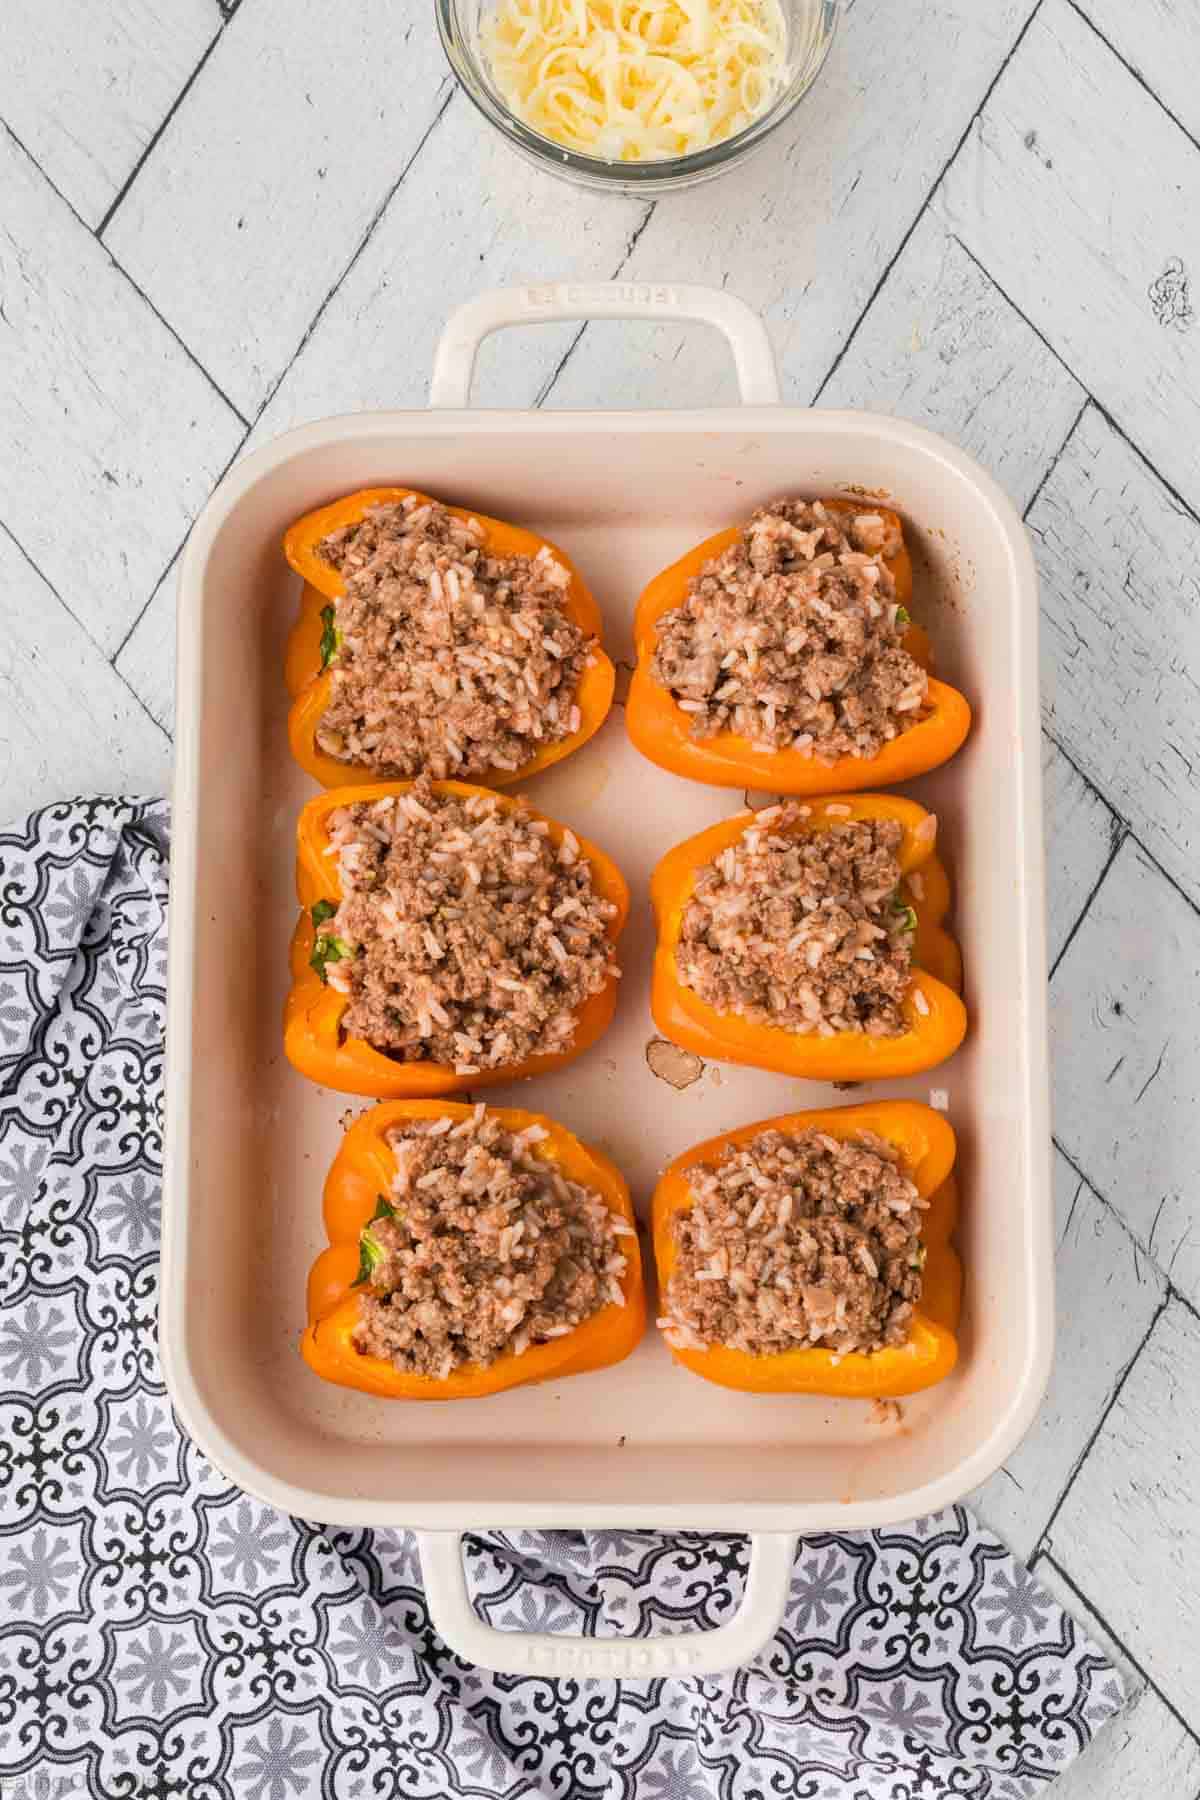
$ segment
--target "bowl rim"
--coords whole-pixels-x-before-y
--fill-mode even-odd
[[[453,75],[471,103],[515,148],[556,174],[580,176],[593,185],[633,190],[654,188],[715,173],[755,147],[790,116],[815,85],[834,46],[844,9],[844,0],[813,0],[818,12],[816,51],[801,86],[785,90],[767,110],[734,135],[682,156],[640,161],[612,161],[573,150],[529,127],[494,95],[489,85],[476,74],[477,60],[462,40],[456,16],[456,0],[435,0],[434,11],[440,40]]]

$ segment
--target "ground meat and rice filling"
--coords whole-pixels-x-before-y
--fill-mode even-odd
[[[515,809],[491,795],[443,796],[423,777],[407,794],[343,807],[329,815],[328,830],[344,897],[334,914],[320,922],[315,954],[327,982],[348,998],[343,1030],[405,1060],[432,1060],[469,1074],[569,1048],[580,1006],[618,972],[608,931],[616,909],[594,890],[590,867],[569,830],[556,847],[547,824],[522,805]]]
[[[922,1201],[890,1144],[866,1132],[847,1143],[812,1129],[793,1134],[768,1129],[743,1146],[727,1146],[715,1164],[701,1164],[688,1172],[693,1205],[674,1219],[676,1259],[667,1287],[660,1327],[674,1347],[699,1349],[718,1344],[760,1356],[817,1345],[839,1355],[904,1344],[922,1285]]]
[[[365,1286],[354,1341],[359,1351],[387,1358],[399,1371],[444,1379],[463,1363],[486,1366],[505,1353],[521,1354],[531,1346],[564,1336],[609,1303],[625,1304],[621,1280],[628,1262],[621,1241],[635,1235],[633,1227],[592,1190],[566,1178],[534,1148],[549,1134],[537,1124],[514,1136],[480,1106],[459,1123],[448,1117],[407,1123],[388,1134],[398,1167],[392,1190],[363,1236]]]
[[[391,777],[473,778],[493,770],[518,770],[539,751],[579,731],[580,715],[575,696],[592,644],[565,610],[570,574],[547,546],[535,556],[492,557],[483,546],[484,531],[474,519],[460,519],[441,504],[413,498],[372,508],[361,521],[328,535],[317,547],[317,555],[341,575],[346,591],[335,603],[327,644],[332,662],[331,694],[316,733],[319,749]]]
[[[690,717],[691,736],[701,740],[729,730],[766,750],[793,749],[829,765],[844,755],[869,758],[919,719],[927,696],[927,675],[901,645],[908,618],[896,601],[894,580],[885,560],[900,549],[899,529],[877,511],[835,514],[818,501],[784,500],[755,513],[736,541],[690,581],[685,602],[659,618],[652,674]]]
[[[811,807],[792,802],[760,811],[741,839],[700,870],[683,916],[675,963],[680,981],[717,1010],[802,1035],[857,1031],[873,1037],[896,1037],[910,1028],[902,1010],[909,988],[916,915],[899,896],[901,825],[894,820],[847,820],[813,833],[792,829],[811,814]]]

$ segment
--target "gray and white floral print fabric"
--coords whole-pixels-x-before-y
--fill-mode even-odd
[[[0,1785],[5,1800],[137,1800],[178,1795],[193,1800],[476,1800],[755,1800],[774,1794],[825,1800],[903,1800],[944,1795],[1006,1800],[1038,1794],[1123,1703],[1118,1678],[1104,1656],[998,1541],[958,1508],[892,1531],[816,1536],[801,1548],[784,1625],[757,1664],[720,1679],[613,1683],[490,1676],[459,1663],[432,1633],[411,1542],[404,1534],[335,1529],[276,1513],[231,1486],[177,1430],[156,1353],[168,817],[164,803],[97,799],[54,805],[0,835]],[[477,1605],[494,1625],[603,1633],[665,1631],[721,1622],[739,1598],[745,1555],[738,1539],[561,1533],[479,1536],[466,1549]]]

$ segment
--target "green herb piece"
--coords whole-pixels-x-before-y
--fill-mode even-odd
[[[320,615],[323,625],[323,629],[320,641],[321,667],[323,671],[335,660],[342,644],[342,634],[335,624],[335,609],[332,603],[322,608]]]
[[[914,908],[903,899],[898,891],[892,896],[891,911],[899,929],[906,933],[915,933],[918,928],[918,919]]]
[[[921,1270],[925,1268],[928,1252],[927,1247],[922,1244],[916,1247],[909,1257],[909,1266]]]
[[[331,934],[321,932],[320,927],[336,914],[337,908],[336,903],[323,898],[311,907],[311,917],[317,934],[308,963],[318,974],[323,982],[327,982],[326,965],[332,961],[339,961],[353,954],[352,948],[342,939]]]
[[[384,1260],[385,1252],[372,1233],[370,1226],[382,1219],[396,1219],[397,1210],[383,1195],[379,1195],[371,1221],[360,1231],[360,1259],[358,1275],[352,1285],[356,1286],[369,1282],[380,1264]]]
[[[352,946],[339,937],[326,934],[317,934],[309,960],[309,965],[320,977],[323,983],[327,983],[326,965],[331,962],[336,962],[353,957],[354,952]]]
[[[898,626],[906,626],[911,623],[911,616],[906,607],[899,605],[896,610],[895,621]]]

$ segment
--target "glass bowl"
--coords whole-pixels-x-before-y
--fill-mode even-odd
[[[494,86],[480,43],[480,23],[494,0],[435,0],[435,12],[442,43],[452,70],[471,102],[516,150],[536,166],[576,184],[597,190],[647,195],[683,188],[711,179],[752,153],[787,119],[816,80],[832,45],[842,0],[781,0],[788,27],[788,81],[770,107],[744,130],[710,147],[679,157],[640,162],[609,161],[572,151],[535,131],[512,113]]]

